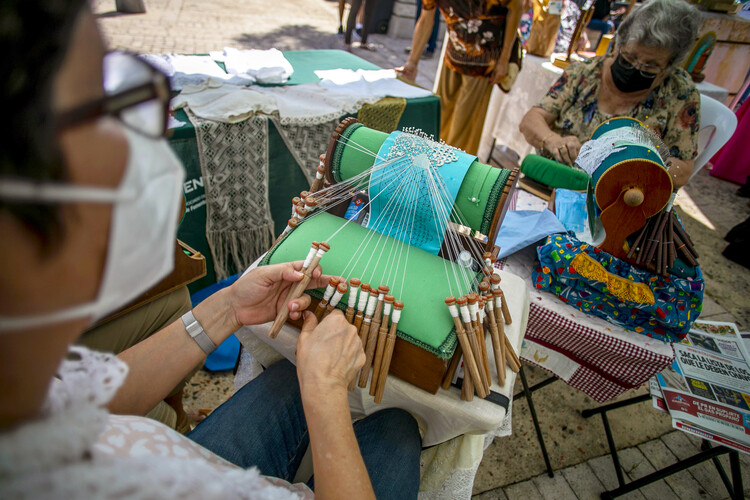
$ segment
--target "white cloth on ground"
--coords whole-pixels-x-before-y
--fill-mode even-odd
[[[127,366],[114,355],[96,352],[80,347],[70,347],[71,358],[64,361],[51,385],[46,402],[38,418],[0,433],[0,489],[7,498],[306,498],[313,498],[312,492],[304,485],[292,485],[276,478],[265,478],[254,468],[245,470],[231,464],[161,423],[142,417],[109,415],[105,407],[124,381],[128,371]]]

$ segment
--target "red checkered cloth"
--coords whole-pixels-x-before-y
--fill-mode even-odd
[[[608,324],[597,318],[586,316],[586,321],[593,327],[575,319],[583,314],[559,300],[554,295],[530,288],[531,301],[528,323],[524,343],[533,343],[560,354],[577,366],[571,375],[554,373],[549,366],[524,355],[529,349],[522,350],[521,357],[526,361],[553,373],[570,385],[582,391],[599,402],[607,401],[632,388],[638,387],[654,375],[670,365],[674,358],[671,348],[666,348],[664,344],[634,332],[628,332],[614,325]],[[513,268],[507,268],[501,260],[496,267],[513,272]]]

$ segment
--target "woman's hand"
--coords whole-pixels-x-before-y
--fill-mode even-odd
[[[257,267],[239,279],[230,287],[228,297],[230,309],[233,313],[237,328],[246,325],[260,324],[273,320],[281,307],[289,307],[289,317],[294,320],[299,319],[302,311],[310,305],[310,297],[305,294],[287,304],[284,303],[290,288],[303,278],[302,269],[302,261],[295,262]],[[331,277],[323,275],[319,265],[313,272],[311,280],[307,288],[320,288],[325,286]]]
[[[396,73],[403,78],[411,82],[415,82],[417,74],[417,65],[407,61],[403,66],[395,68]]]
[[[319,400],[321,396],[335,392],[346,392],[348,385],[365,363],[365,354],[355,327],[347,322],[342,312],[336,309],[318,324],[315,315],[305,311],[305,320],[298,340],[296,357],[298,377],[303,397],[307,396]]]
[[[694,164],[694,160],[687,161],[674,158],[669,158],[666,163],[667,168],[673,184],[674,191],[676,191],[687,183],[692,175]]]
[[[555,133],[550,133],[549,137],[544,139],[544,149],[550,153],[559,162],[569,165],[573,165],[581,148],[581,143],[576,136],[567,136],[563,137]]]
[[[496,64],[491,77],[492,84],[498,84],[501,80],[507,76],[508,72],[508,61],[502,57],[500,57]]]

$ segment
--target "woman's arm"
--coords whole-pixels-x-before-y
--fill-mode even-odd
[[[572,165],[577,157],[581,147],[581,143],[577,137],[573,136],[562,136],[552,131],[550,126],[558,116],[537,106],[530,109],[526,114],[519,125],[519,129],[526,139],[528,143],[541,151],[546,151],[552,155],[556,161],[570,165]]]
[[[667,162],[669,169],[669,173],[672,178],[673,187],[675,191],[687,184],[692,174],[694,166],[694,160],[683,160],[675,158],[670,158]]]
[[[522,0],[510,0],[507,6],[508,13],[506,17],[504,33],[503,44],[500,56],[497,62],[491,78],[494,85],[498,83],[508,74],[508,66],[512,48],[515,40],[520,23],[522,12],[521,6]]]
[[[191,372],[207,356],[187,332],[180,318],[167,327],[123,352],[118,356],[129,365],[130,370],[124,383],[108,406],[112,413],[145,415]],[[302,279],[301,262],[258,267],[230,286],[214,294],[193,309],[195,317],[214,344],[218,345],[243,325],[258,324],[273,320],[279,307],[289,307],[291,319],[299,319],[300,313],[310,304],[310,297],[305,295],[287,305],[283,303],[290,285]],[[309,288],[317,288],[325,285],[328,280],[318,267],[314,272]]]
[[[418,64],[429,38],[433,28],[435,20],[435,8],[428,10],[423,7],[419,18],[416,24],[409,56],[406,63],[402,66],[395,69],[404,78],[412,82],[416,80]]]
[[[365,363],[365,355],[355,327],[348,323],[341,312],[336,310],[318,325],[314,315],[306,311],[304,324],[297,345],[297,369],[304,411],[308,428],[312,453],[316,498],[352,498],[375,499],[374,492],[353,431],[346,387]]]

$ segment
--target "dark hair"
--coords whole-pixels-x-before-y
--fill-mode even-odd
[[[63,159],[54,132],[53,84],[68,48],[78,15],[87,4],[85,0],[3,0],[0,4],[0,63],[0,108],[11,125],[0,135],[0,177],[22,177],[37,181],[60,181],[66,178]],[[59,207],[53,204],[9,203],[0,198],[0,210],[9,212],[37,235],[43,249],[48,250],[51,244],[61,237],[63,229]]]

